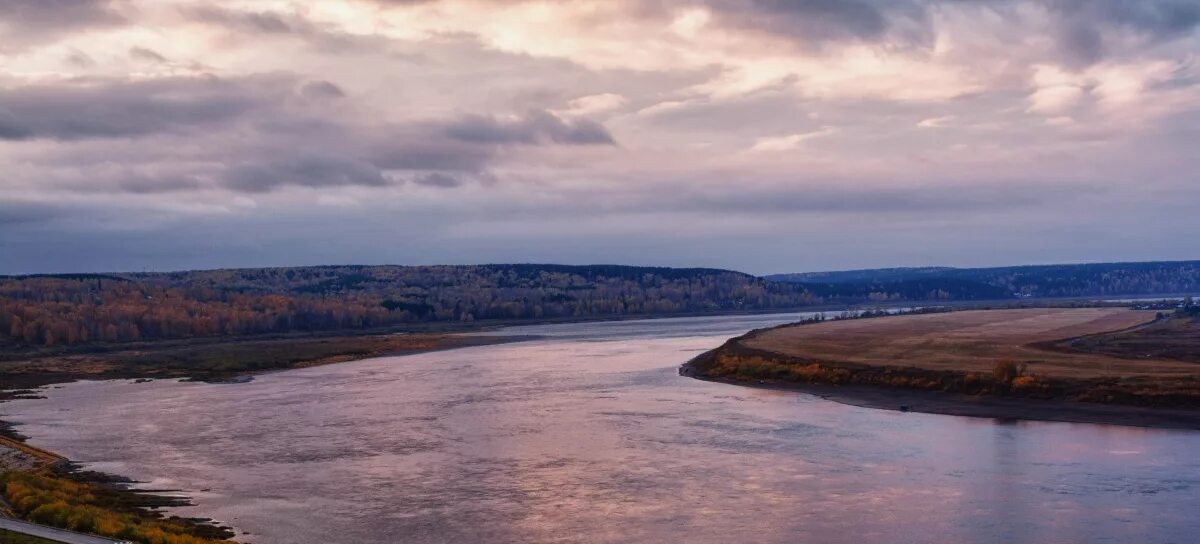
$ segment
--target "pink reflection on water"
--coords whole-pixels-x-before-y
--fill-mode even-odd
[[[47,401],[19,401],[2,407],[35,442],[115,472],[186,490],[199,504],[182,513],[217,517],[249,532],[257,544],[304,542],[831,542],[1183,542],[1199,528],[1200,434],[1071,424],[1012,423],[856,408],[795,393],[713,384],[676,376],[676,365],[745,327],[698,319],[691,335],[686,321],[622,323],[621,329],[589,324],[558,328],[563,338],[376,360],[267,375],[245,385],[85,382],[49,391]]]

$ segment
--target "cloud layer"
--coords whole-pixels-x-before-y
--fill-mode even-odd
[[[1146,258],[1197,258],[1200,241],[1178,234],[1199,228],[1196,142],[1200,103],[1200,0],[582,0],[570,2],[471,0],[356,0],[269,3],[123,0],[0,0],[0,265],[0,273],[348,262],[602,261],[727,267],[768,273],[877,265],[986,264]]]

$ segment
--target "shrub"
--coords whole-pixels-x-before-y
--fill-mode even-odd
[[[1031,376],[1020,376],[1013,379],[1011,383],[1011,386],[1016,389],[1025,389],[1038,388],[1043,385],[1038,378]]]
[[[1022,376],[1026,373],[1027,367],[1025,364],[1010,360],[1003,360],[996,362],[993,368],[993,377],[998,383],[1005,384],[1012,384],[1015,379]]]
[[[91,485],[51,476],[26,472],[9,471],[0,474],[0,490],[19,515],[34,522],[76,531],[129,540],[145,544],[211,544],[219,541],[193,536],[188,527],[167,521],[140,516],[133,512],[113,509],[101,503]]]

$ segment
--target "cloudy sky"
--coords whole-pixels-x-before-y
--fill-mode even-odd
[[[0,0],[0,273],[151,270],[299,264],[541,262],[715,266],[761,273],[886,266],[1003,264],[1200,258],[1200,0],[352,0],[338,1]]]

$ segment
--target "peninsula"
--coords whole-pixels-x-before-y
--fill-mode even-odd
[[[703,379],[761,386],[797,388],[846,403],[898,410],[1002,418],[1109,423],[1159,427],[1200,428],[1200,323],[1194,305],[1169,313],[1120,307],[999,309],[943,312],[861,319],[818,320],[752,331],[690,361],[680,370],[683,374]]]

